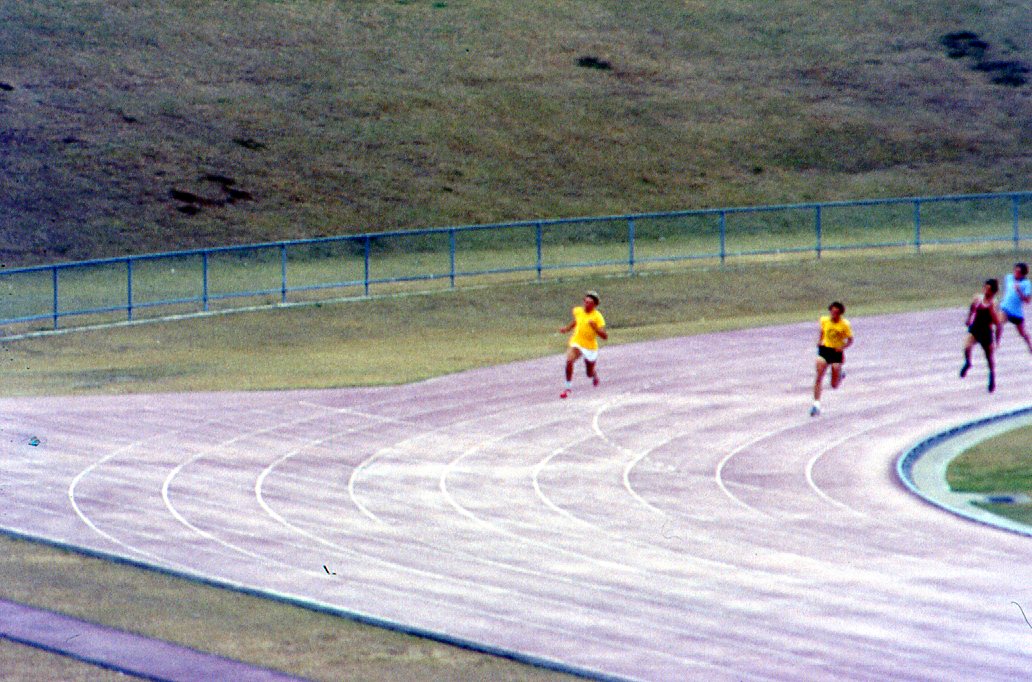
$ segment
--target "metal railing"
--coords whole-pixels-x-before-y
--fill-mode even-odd
[[[1022,241],[1032,239],[1032,191],[1002,193],[900,198],[708,209],[613,216],[540,220],[355,235],[161,253],[0,270],[0,326],[58,329],[66,318],[133,321],[145,316],[168,316],[238,308],[244,298],[261,305],[367,296],[409,288],[456,287],[458,280],[506,275],[540,280],[557,271],[585,268],[607,268],[633,274],[651,265],[691,260],[708,260],[722,264],[733,258],[790,254],[821,256],[834,251],[896,249],[917,252],[931,246],[1006,243],[1020,250]]]

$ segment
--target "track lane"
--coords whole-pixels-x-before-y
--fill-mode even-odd
[[[1001,350],[999,391],[988,396],[979,364],[965,382],[956,378],[962,333],[955,310],[853,320],[859,343],[850,352],[844,389],[826,394],[824,417],[807,418],[814,325],[795,325],[607,348],[603,356],[604,385],[593,391],[581,377],[571,401],[558,401],[560,363],[556,358],[480,370],[404,387],[337,391],[0,400],[6,438],[0,438],[0,526],[109,553],[118,549],[75,514],[67,492],[77,475],[112,453],[72,487],[90,522],[160,565],[355,612],[617,676],[636,679],[833,677],[857,679],[889,677],[1014,679],[1026,674],[1032,638],[1013,603],[1032,603],[1027,540],[953,518],[920,502],[895,482],[891,465],[900,449],[939,428],[1032,401],[1032,359],[1009,337]],[[40,448],[26,447],[23,434],[40,434]]]

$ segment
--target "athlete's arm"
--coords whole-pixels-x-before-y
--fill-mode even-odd
[[[853,344],[854,340],[855,339],[851,336],[846,339],[846,343],[845,344],[841,350],[844,352],[847,349]]]
[[[976,312],[976,307],[980,297],[975,296],[972,301],[969,307],[968,315],[965,324],[969,326],[973,323]]]
[[[994,301],[991,307],[992,317],[992,322],[995,326],[995,345],[999,345],[1006,320],[1004,314],[995,301]]]
[[[594,321],[589,322],[591,327],[595,332],[598,336],[604,340],[608,340],[608,333],[606,332],[604,327],[601,327]]]
[[[1015,288],[1022,302],[1025,303],[1032,301],[1032,294],[1027,294],[1023,292],[1024,287],[1019,287],[1017,281],[1015,284]],[[1032,291],[1032,286],[1028,288]]]
[[[559,331],[564,334],[568,333],[574,329],[576,325],[576,320],[572,320],[567,326],[561,327]]]

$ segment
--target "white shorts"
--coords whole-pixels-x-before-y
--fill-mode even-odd
[[[578,349],[585,360],[589,362],[597,362],[599,352],[598,349],[590,350],[591,349],[586,349],[576,344],[570,344],[570,347]]]

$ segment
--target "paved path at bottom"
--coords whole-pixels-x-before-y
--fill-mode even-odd
[[[0,599],[0,638],[27,645],[127,674],[147,679],[174,682],[199,682],[213,680],[247,680],[251,682],[293,682],[301,679],[281,673],[195,650],[172,643],[129,633],[64,615]]]

